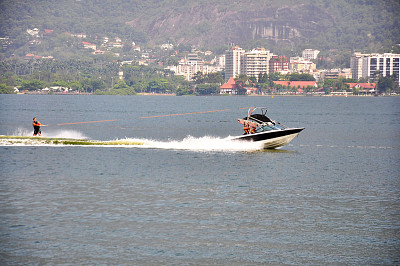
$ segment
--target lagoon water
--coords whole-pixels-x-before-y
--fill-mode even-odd
[[[95,265],[99,264],[150,265],[297,265],[301,264],[324,265],[400,264],[400,97],[211,97],[0,95],[1,135],[32,135],[32,117],[49,126],[42,128],[43,136],[109,140],[131,138],[146,142],[144,146],[109,147],[0,144],[0,265]],[[241,134],[242,130],[236,119],[246,116],[248,106],[268,106],[270,117],[288,126],[307,128],[288,145],[278,150],[262,150],[256,145],[233,143],[226,137]],[[57,124],[115,119],[114,121],[57,126]],[[216,112],[169,116],[162,115],[212,111]]]

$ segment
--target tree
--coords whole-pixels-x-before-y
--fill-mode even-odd
[[[186,86],[182,86],[182,87],[177,88],[176,93],[177,96],[188,95],[193,95],[194,91],[193,90]]]
[[[192,79],[193,80],[195,84],[199,84],[204,83],[204,78],[205,80],[204,74],[200,71],[199,71],[195,73]]]
[[[0,94],[11,94],[15,93],[12,87],[8,86],[5,84],[0,84]]]
[[[222,73],[220,72],[215,72],[213,73],[209,73],[205,75],[205,79],[204,77],[206,83],[216,83],[220,84],[224,83],[224,78],[223,80]]]
[[[389,92],[393,90],[395,90],[395,85],[396,85],[392,77],[390,76],[385,76],[387,77],[380,76],[377,83],[377,89],[379,93],[384,93]]]
[[[258,83],[266,83],[268,82],[268,78],[269,78],[267,73],[259,73],[258,78]]]
[[[246,93],[246,91],[245,86],[249,79],[246,75],[242,74],[240,74],[238,78],[235,78],[235,82],[237,86],[239,96],[240,95],[245,95]]]
[[[77,91],[81,89],[82,89],[82,85],[80,81],[72,81],[68,83],[67,86],[69,88],[73,91]]]
[[[40,81],[36,79],[31,79],[33,80],[24,80],[21,85],[21,89],[23,90],[34,91],[38,91],[44,88],[45,85],[44,82]]]
[[[199,95],[208,95],[219,94],[220,86],[219,84],[198,84],[196,88],[196,94]]]
[[[293,74],[288,74],[286,78],[290,81],[315,81],[315,79],[312,75],[305,73],[291,73]]]
[[[129,87],[124,80],[119,80],[117,84],[114,85],[113,89],[125,89],[129,88]]]

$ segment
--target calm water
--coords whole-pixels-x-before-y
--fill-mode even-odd
[[[42,128],[43,135],[51,137],[84,137],[100,140],[135,138],[152,143],[151,148],[131,147],[125,148],[68,146],[0,146],[0,261],[1,265],[108,264],[194,264],[247,265],[350,264],[355,265],[378,264],[400,264],[400,98],[368,97],[206,97],[110,96],[52,96],[0,95],[1,135],[31,135],[32,116],[50,126]],[[235,119],[246,116],[246,106],[268,106],[270,117],[290,126],[307,128],[290,144],[277,151],[266,151],[227,142],[223,138],[243,133]],[[225,109],[230,111],[152,118],[145,117]],[[107,120],[119,119],[111,122],[56,126],[62,123]]]

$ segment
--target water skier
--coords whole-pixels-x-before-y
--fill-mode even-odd
[[[33,123],[32,123],[34,130],[33,136],[39,135],[40,136],[41,136],[41,132],[40,127],[42,124],[38,121],[37,120],[35,116],[33,119]]]

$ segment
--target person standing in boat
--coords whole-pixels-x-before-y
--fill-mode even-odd
[[[39,135],[40,136],[41,136],[41,132],[40,127],[42,124],[38,121],[37,120],[35,116],[33,119],[33,123],[32,123],[34,130],[33,136]]]

